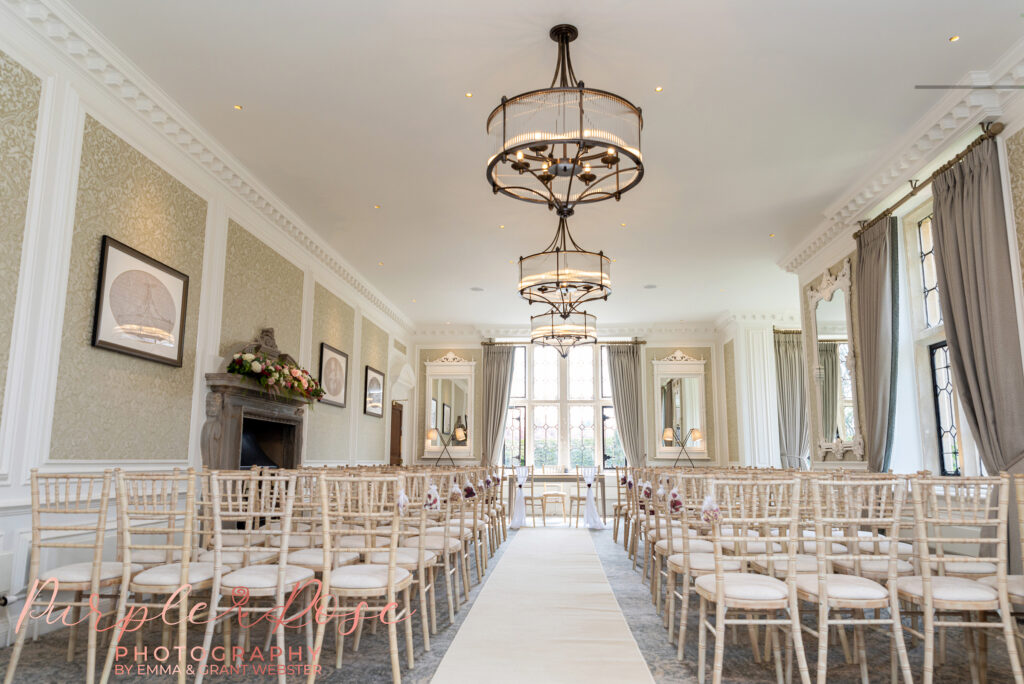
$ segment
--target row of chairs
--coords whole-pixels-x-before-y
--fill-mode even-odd
[[[166,615],[171,605],[176,620],[163,620],[162,645],[175,645],[178,682],[194,670],[196,683],[203,680],[215,632],[220,630],[225,650],[239,664],[255,645],[250,624],[268,624],[264,647],[276,639],[279,682],[285,682],[286,626],[271,619],[304,605],[314,605],[323,619],[304,621],[304,644],[316,662],[306,662],[307,682],[313,682],[328,624],[336,632],[335,668],[341,668],[345,628],[337,628],[357,607],[363,617],[353,625],[352,647],[357,650],[365,622],[387,625],[393,680],[401,681],[397,626],[404,630],[407,668],[414,666],[413,613],[418,613],[424,650],[430,650],[430,636],[437,633],[437,582],[444,582],[449,622],[469,596],[472,579],[481,583],[488,561],[507,536],[501,469],[368,467],[315,469],[134,473],[120,471],[86,474],[32,474],[32,546],[28,586],[49,582],[31,601],[35,612],[68,610],[70,618],[67,658],[74,660],[80,627],[87,628],[86,682],[95,681],[101,627],[108,640],[100,681],[108,681],[120,646],[133,637],[125,631],[139,615]],[[205,624],[200,663],[189,663],[188,623]],[[28,629],[24,625],[18,635],[4,681],[12,683]],[[107,530],[112,522],[118,531],[115,553],[105,554]],[[56,553],[91,559],[48,568]],[[135,647],[143,646],[143,629],[134,632]],[[64,598],[50,602],[56,584]]]
[[[1024,478],[1013,482],[1010,476],[972,478],[734,469],[685,470],[629,469],[616,473],[623,494],[617,514],[625,531],[624,546],[634,557],[635,568],[642,553],[643,574],[679,658],[683,658],[692,599],[698,600],[698,679],[704,682],[707,638],[713,639],[712,680],[722,681],[726,632],[747,629],[754,661],[774,665],[778,682],[791,676],[794,656],[802,682],[811,681],[802,639],[808,634],[817,640],[817,682],[828,680],[830,643],[840,643],[847,662],[858,664],[862,681],[868,682],[870,669],[867,639],[870,630],[883,630],[889,645],[891,678],[913,682],[905,636],[925,644],[920,679],[930,684],[937,666],[947,662],[947,632],[962,629],[972,682],[987,680],[987,637],[994,634],[1003,640],[1013,678],[1024,683],[1019,656],[1024,645],[1012,610],[1024,606],[1024,577],[1007,575],[1007,533],[1009,504],[1015,489],[1019,507],[1024,506]]]

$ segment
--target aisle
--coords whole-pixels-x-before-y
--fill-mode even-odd
[[[587,529],[525,528],[516,533],[504,555],[491,574],[432,679],[435,684],[461,684],[468,681],[545,683],[610,681],[629,682],[654,682],[616,601]]]

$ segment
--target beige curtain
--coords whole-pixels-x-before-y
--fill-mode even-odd
[[[806,393],[804,381],[804,366],[801,333],[776,332],[774,337],[777,381],[778,415],[781,463],[783,467],[805,469],[805,460],[809,455],[809,426]]]
[[[856,351],[864,387],[858,389],[863,400],[864,414],[861,418],[860,427],[869,469],[875,472],[889,471],[895,421],[898,342],[898,258],[897,219],[885,217],[864,229],[857,238],[857,261],[854,279],[857,290],[857,320],[859,335],[859,346]]]
[[[642,372],[642,345],[638,343],[609,345],[608,350],[609,373],[612,387],[613,402],[619,434],[629,465],[633,467],[643,467],[646,459],[646,451],[644,445]]]
[[[483,419],[482,424],[484,449],[482,455],[482,464],[501,464],[504,430],[512,378],[515,347],[510,345],[488,345],[483,348],[483,376],[482,401]]]
[[[838,357],[838,341],[818,341],[818,348],[819,362],[823,369],[823,374],[821,388],[821,414],[822,434],[824,439],[830,442],[836,439],[836,434],[838,427],[837,415],[840,386],[840,373]]]

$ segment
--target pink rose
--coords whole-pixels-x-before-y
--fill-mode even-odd
[[[301,373],[298,368],[293,368],[292,367],[291,372],[292,377],[298,378],[301,374]]]

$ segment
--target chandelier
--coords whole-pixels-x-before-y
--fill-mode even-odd
[[[566,216],[560,216],[554,240],[542,251],[519,259],[519,294],[529,302],[551,305],[553,311],[559,314],[570,314],[584,303],[607,298],[611,292],[610,269],[610,259],[601,252],[584,251],[570,235]]]
[[[585,87],[575,76],[569,52],[569,44],[579,36],[576,27],[564,24],[551,28],[549,35],[559,46],[554,76],[549,87],[503,98],[487,119],[487,131],[492,141],[492,154],[487,163],[487,177],[494,193],[501,193],[520,200],[543,204],[567,217],[574,205],[616,199],[640,182],[644,172],[640,147],[640,136],[643,122],[641,110],[624,98],[608,92]]]
[[[554,310],[531,317],[531,343],[554,347],[563,358],[567,356],[570,349],[575,346],[585,344],[593,344],[597,342],[596,323],[596,317],[584,311],[573,312],[563,315]]]

